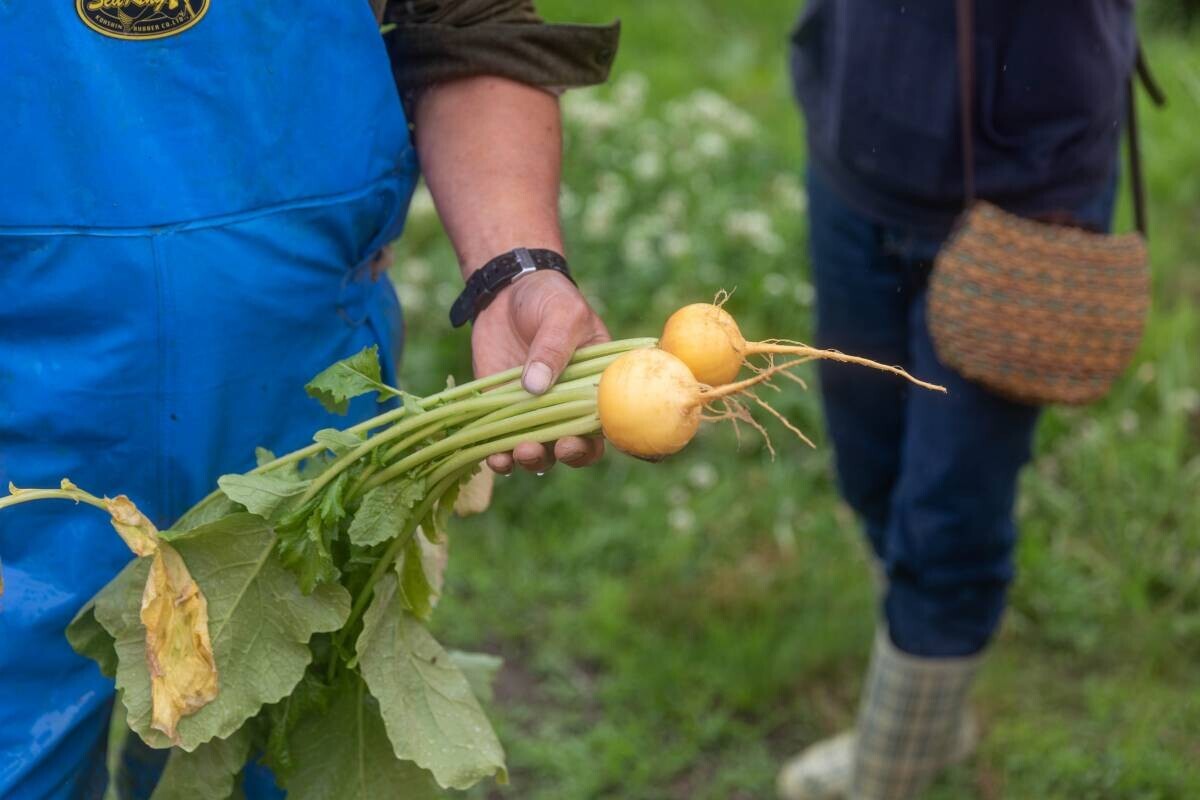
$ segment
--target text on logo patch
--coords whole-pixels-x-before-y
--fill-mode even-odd
[[[196,24],[206,14],[211,0],[75,0],[77,12],[82,21],[94,30],[106,36],[123,39],[156,39],[181,33]]]

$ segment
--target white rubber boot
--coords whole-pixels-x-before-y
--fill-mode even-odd
[[[877,636],[856,729],[816,743],[784,765],[777,778],[778,795],[784,800],[910,800],[946,767],[964,760],[973,752],[978,740],[977,727],[965,699],[981,658],[930,659],[908,655],[896,649],[882,628]]]
[[[814,744],[786,763],[777,777],[777,788],[779,796],[784,800],[847,800],[856,739],[855,731],[850,730]]]
[[[967,713],[967,695],[982,659],[981,655],[959,658],[925,658],[898,651],[883,628],[877,633],[865,692],[860,707],[848,798],[852,800],[909,800],[917,796],[947,766],[966,757],[974,747],[976,735]]]

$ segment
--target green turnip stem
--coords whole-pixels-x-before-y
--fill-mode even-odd
[[[596,433],[601,429],[598,415],[594,412],[575,420],[521,433],[465,449],[449,457],[431,473],[430,480],[436,482],[457,471],[475,464],[493,454],[506,452],[523,442],[533,442],[544,443],[571,436],[584,436]]]
[[[415,401],[423,409],[433,410],[435,406],[462,399],[494,389],[499,390],[487,393],[492,397],[504,396],[510,399],[528,396],[520,386],[522,368],[518,367],[497,374],[446,389]],[[556,387],[577,379],[597,374],[624,352],[654,346],[658,340],[653,338],[632,338],[579,348],[572,357],[570,364],[562,374]],[[316,443],[278,457],[251,470],[248,474],[261,474],[320,454],[325,448],[323,444]],[[387,411],[344,430],[349,433],[362,434],[398,421],[409,412],[404,406]],[[181,519],[199,507],[224,495],[217,488],[191,508]]]
[[[589,377],[558,384],[545,394],[535,396],[523,393],[513,398],[516,401],[470,420],[463,425],[463,429],[474,429],[488,423],[521,415],[529,411],[577,400],[595,400],[598,376]],[[422,436],[415,434],[390,447],[384,455],[383,460],[389,463],[414,444],[433,432],[451,426],[443,423],[438,425],[434,431],[424,430]]]
[[[627,351],[654,346],[658,340],[654,338],[645,337],[613,341],[581,348],[575,352],[568,367],[560,376],[559,383],[600,372],[619,355]],[[517,367],[500,373],[453,387],[417,400],[420,406],[427,409],[437,405],[510,384],[513,389],[519,389],[523,368]],[[251,474],[260,474],[320,453],[324,449],[323,445],[313,444],[284,455],[251,470]],[[400,406],[345,429],[349,433],[363,433],[383,426],[404,416],[407,410]]]
[[[532,410],[570,401],[589,399],[595,401],[598,378],[585,382],[572,382],[574,386],[570,384],[560,386],[555,388],[570,389],[557,397],[550,395],[533,396],[526,400],[489,413],[468,423],[464,428],[473,429],[493,422],[518,416]]]
[[[340,474],[381,445],[398,439],[404,434],[419,430],[423,432],[423,438],[433,432],[458,425],[471,419],[512,405],[518,397],[528,399],[534,397],[521,390],[519,394],[491,393],[460,400],[398,422],[385,431],[377,434],[334,462],[314,480],[299,500],[300,505],[313,497]],[[560,404],[562,395],[576,391],[568,385],[556,385],[543,395],[547,403]],[[390,460],[401,452],[401,443],[385,452],[384,460]],[[439,453],[450,452],[443,441],[431,446]],[[365,487],[372,488],[381,482],[376,475]],[[390,468],[386,472],[390,475],[401,474]],[[463,442],[468,443],[477,439],[466,438]],[[594,377],[579,380],[594,382]]]
[[[547,424],[579,418],[581,414],[595,412],[595,396],[568,402],[562,402],[478,427],[466,428],[437,442],[422,448],[377,473],[362,487],[367,491],[441,456],[453,453],[471,444],[482,443],[500,434],[511,434],[508,438],[521,442],[546,440],[538,438]]]
[[[299,501],[299,506],[313,497],[345,470],[378,447],[417,429],[430,429],[435,422],[441,423],[441,427],[452,425],[458,419],[471,417],[475,412],[486,413],[509,404],[513,400],[505,393],[494,393],[470,398],[436,408],[422,414],[399,421],[385,431],[377,434],[335,461],[312,482]]]
[[[425,435],[462,423],[467,427],[474,426],[499,414],[501,418],[514,416],[532,408],[538,408],[562,403],[572,399],[584,399],[595,396],[594,386],[598,383],[598,377],[591,376],[555,385],[546,394],[534,396],[522,391],[510,393],[506,391],[503,395],[490,393],[475,399],[504,397],[506,404],[479,415],[475,409],[471,414],[440,423]],[[383,461],[390,463],[420,439],[413,435],[393,445],[383,454]],[[465,402],[459,401],[455,406],[464,406]],[[579,394],[580,389],[586,390],[587,394]],[[509,414],[511,409],[519,409]],[[422,415],[422,419],[429,415]]]
[[[364,610],[371,597],[374,587],[395,561],[402,549],[412,537],[419,525],[440,498],[475,466],[473,462],[463,468],[449,472],[433,485],[431,489],[413,511],[412,515],[401,534],[394,538],[377,563],[355,600],[348,618],[335,638],[339,645],[344,631],[350,630]]]
[[[82,502],[108,512],[108,507],[104,500],[79,489],[68,490],[60,489],[18,489],[8,496],[0,498],[0,509],[7,508],[31,501],[53,499],[71,500],[77,503]]]

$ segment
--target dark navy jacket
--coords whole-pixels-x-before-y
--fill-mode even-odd
[[[939,231],[948,230],[963,202],[954,0],[810,0],[793,34],[792,67],[795,91],[806,117],[811,165],[852,205],[881,222]],[[1017,213],[1034,215],[1077,208],[1105,189],[1113,179],[1126,105],[1126,79],[1135,64],[1135,39],[1132,0],[975,0],[976,71],[974,136],[977,194]]]

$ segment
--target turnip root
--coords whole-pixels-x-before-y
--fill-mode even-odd
[[[896,374],[923,388],[945,392],[944,387],[921,381],[899,367],[886,365],[864,358],[811,347],[802,343],[779,340],[748,342],[743,336],[734,318],[717,304],[697,303],[680,308],[666,322],[659,344],[661,349],[674,355],[684,362],[699,382],[713,386],[720,386],[733,380],[749,357],[756,355],[780,355],[795,356],[803,360],[821,359],[861,365]]]
[[[624,452],[648,460],[659,460],[680,450],[689,443],[703,420],[736,419],[749,420],[748,415],[727,410],[715,416],[706,417],[703,412],[711,404],[744,393],[750,388],[800,363],[802,359],[771,367],[748,379],[719,386],[711,386],[700,383],[682,360],[662,349],[639,349],[623,354],[604,370],[598,386],[597,407],[602,430],[606,438]]]

